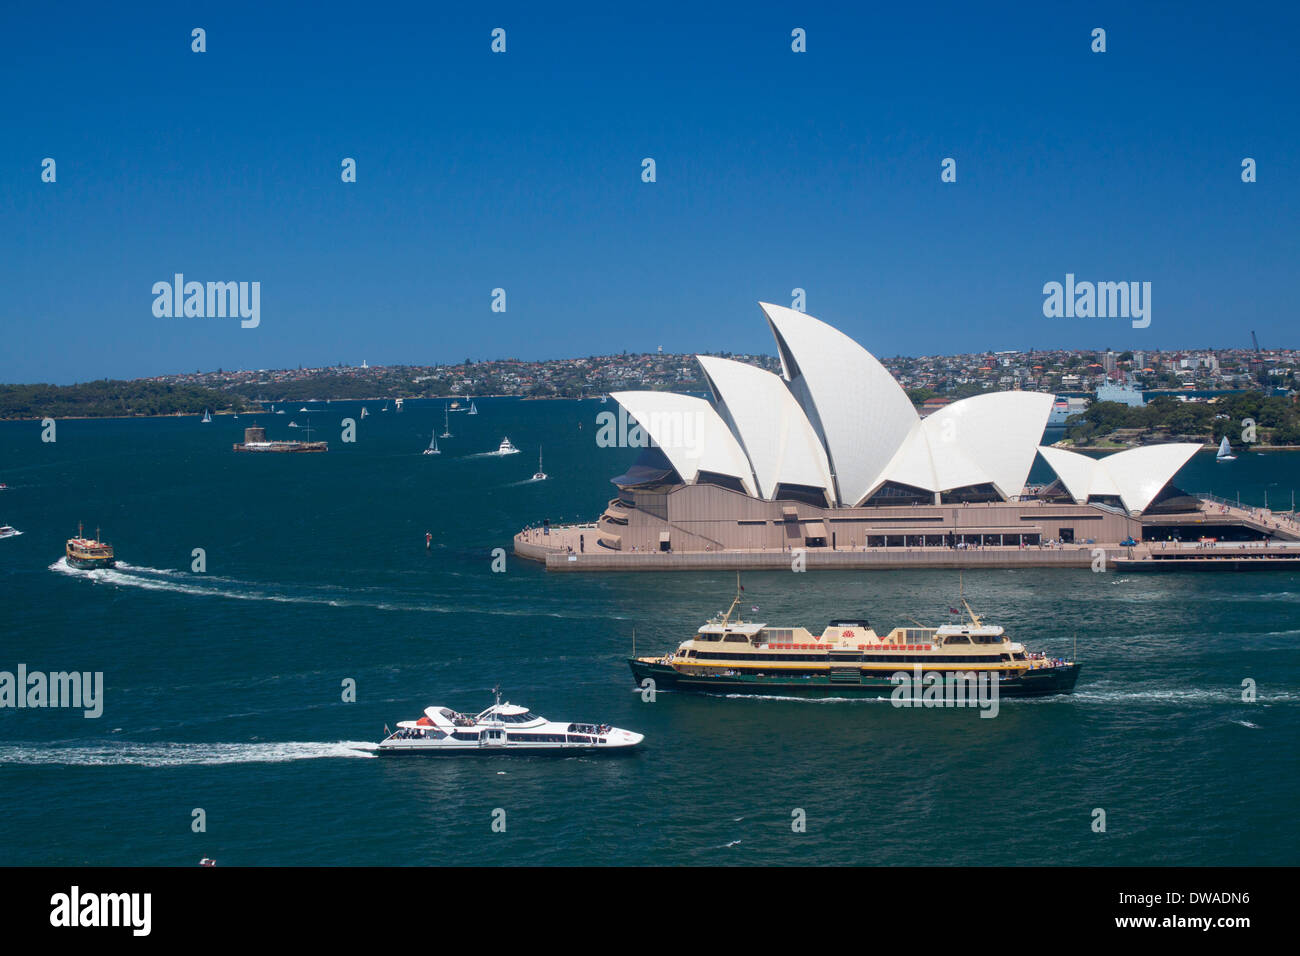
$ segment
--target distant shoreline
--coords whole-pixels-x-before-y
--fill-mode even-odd
[[[39,422],[48,418],[55,421],[169,419],[201,418],[203,412],[186,412],[180,415],[173,413],[159,414],[107,415],[44,415],[22,417],[0,416],[0,422]],[[596,401],[600,396],[581,398],[557,396],[534,397],[515,395],[492,394],[474,396],[472,400],[510,398],[529,401]],[[230,410],[211,411],[213,418],[232,418],[237,414],[252,417],[274,415],[278,414],[265,410],[247,410],[237,413]],[[337,404],[394,401],[392,395],[363,398],[346,398],[319,400]],[[403,397],[404,402],[448,403],[463,400],[458,397]],[[300,400],[276,400],[273,404],[293,404]],[[307,414],[314,414],[327,410],[323,408],[310,409]],[[292,414],[304,414],[299,411]]]

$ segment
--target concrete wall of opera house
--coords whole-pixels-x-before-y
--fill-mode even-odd
[[[1142,535],[1142,521],[1097,505],[1058,504],[1039,501],[826,509],[800,502],[761,500],[713,484],[679,486],[666,494],[625,490],[611,502],[597,524],[596,546],[624,552],[662,549],[665,534],[671,550],[696,551],[725,550],[783,550],[791,548],[845,548],[915,544],[1039,544],[1051,540],[1117,542]]]

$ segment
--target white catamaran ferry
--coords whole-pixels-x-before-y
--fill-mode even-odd
[[[436,755],[514,753],[574,753],[628,752],[643,741],[644,735],[605,724],[549,721],[523,707],[500,701],[499,695],[496,703],[477,715],[461,714],[447,707],[429,706],[420,719],[398,722],[396,730],[378,744],[379,755]]]

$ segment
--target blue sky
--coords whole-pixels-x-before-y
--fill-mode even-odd
[[[1166,348],[1247,345],[1253,328],[1265,346],[1295,346],[1300,170],[1296,6],[1288,4],[1035,4],[745,5],[333,4],[221,4],[8,6],[0,16],[0,335],[0,382],[75,381],[203,369],[561,357],[623,351],[774,351],[757,300],[789,304],[793,287],[807,290],[807,309],[883,355],[1036,347]],[[1070,272],[1082,279],[1152,282],[1152,325],[1136,330],[1124,319],[1044,319],[1042,285]],[[261,326],[243,330],[236,319],[155,318],[151,286],[180,272],[197,281],[260,281]],[[358,182],[340,182],[342,157],[357,159]],[[942,158],[957,159],[957,183],[940,183]],[[207,53],[190,52],[190,30],[207,29]],[[1258,161],[1258,183],[1241,183],[1242,158]],[[1092,28],[1107,29],[1107,53],[1090,52]],[[792,28],[806,29],[808,53],[790,51]],[[490,52],[492,28],[506,29],[507,53]],[[42,158],[57,160],[57,183],[41,183]],[[641,182],[642,158],[656,159],[657,183]],[[506,289],[507,312],[489,310],[495,287]]]

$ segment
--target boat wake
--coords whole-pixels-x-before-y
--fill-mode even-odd
[[[1213,703],[1240,704],[1242,687],[1229,686],[1221,689],[1186,688],[1182,689],[1144,689],[1114,690],[1101,687],[1089,687],[1078,689],[1070,696],[1074,699],[1089,702],[1143,701],[1154,703],[1183,704],[1209,704]],[[1300,700],[1300,694],[1285,691],[1268,693],[1260,690],[1257,700],[1261,703],[1291,703]]]
[[[414,603],[398,598],[390,592],[371,590],[373,597],[368,601],[342,595],[357,595],[358,589],[315,586],[316,593],[282,593],[269,589],[266,582],[248,582],[233,578],[130,565],[119,561],[116,567],[90,570],[73,568],[61,557],[49,566],[49,570],[99,583],[162,592],[249,601],[261,601],[289,604],[304,604],[340,608],[369,608],[383,611],[464,614],[464,605],[452,603]],[[519,608],[496,608],[481,612],[493,616],[517,617],[542,616],[560,619],[573,616],[566,611]],[[293,585],[300,590],[313,590],[312,585]]]
[[[334,742],[196,743],[89,742],[66,744],[0,744],[0,765],[113,766],[173,767],[178,766],[210,766],[255,763],[278,763],[302,760],[333,758],[375,758],[375,744],[370,742],[340,741]]]

